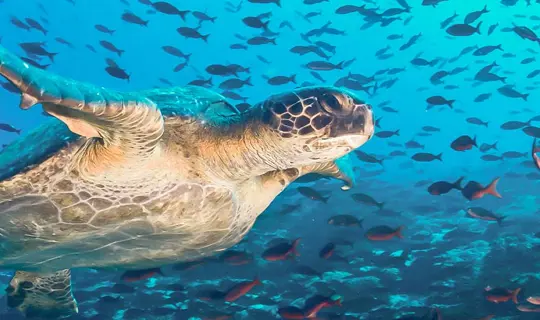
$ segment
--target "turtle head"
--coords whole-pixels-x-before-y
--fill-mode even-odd
[[[370,106],[350,92],[333,87],[308,87],[271,97],[262,103],[263,114],[262,121],[282,142],[293,147],[296,157],[301,157],[300,162],[318,162],[334,160],[361,146],[373,136],[374,132],[373,114]]]

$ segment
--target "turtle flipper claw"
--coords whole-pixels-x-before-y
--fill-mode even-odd
[[[151,141],[158,141],[163,132],[163,119],[160,111],[155,104],[143,95],[135,93],[124,93],[69,79],[53,74],[30,65],[0,46],[0,75],[4,76],[20,90],[22,95],[20,105],[21,109],[27,109],[39,103],[43,105],[45,111],[64,122],[73,132],[83,136],[102,138],[106,143],[120,145],[125,144],[125,140],[139,141],[141,137],[146,138],[143,145],[153,147]],[[128,138],[131,134],[133,139]]]

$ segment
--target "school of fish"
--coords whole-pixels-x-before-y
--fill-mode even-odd
[[[75,293],[81,312],[69,319],[193,319],[214,320],[237,319],[410,319],[437,320],[540,319],[540,119],[540,58],[540,0],[485,0],[476,2],[460,0],[243,0],[233,1],[71,0],[0,0],[0,43],[32,66],[110,87],[129,90],[176,85],[204,86],[220,93],[241,111],[268,94],[311,85],[331,85],[352,90],[374,106],[377,130],[374,139],[355,153],[355,188],[341,192],[338,182],[314,174],[300,178],[273,203],[242,243],[216,257],[154,269],[118,273],[92,270],[74,270]],[[38,113],[30,122],[22,122],[16,106],[18,88],[1,79],[0,144],[7,145],[25,131],[38,125],[47,115]],[[0,303],[0,319],[19,319],[20,315],[5,308]],[[9,282],[10,272],[0,272],[2,283]]]

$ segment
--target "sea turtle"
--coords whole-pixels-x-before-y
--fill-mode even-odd
[[[234,109],[222,96],[207,89],[189,86],[124,93],[64,78],[29,65],[0,46],[0,73],[21,90],[21,108],[27,109],[39,103],[53,119],[6,147],[0,155],[0,267],[17,270],[7,289],[9,305],[29,315],[63,314],[78,310],[71,292],[70,268],[82,267],[128,269],[145,269],[176,262],[193,260],[227,249],[240,241],[275,197],[299,176],[314,172],[336,177],[350,184],[352,179],[343,170],[344,156],[370,139],[375,131],[371,107],[350,93],[334,87],[308,87],[273,96],[243,112]]]

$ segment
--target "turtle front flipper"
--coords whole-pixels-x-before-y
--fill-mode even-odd
[[[155,104],[144,96],[136,93],[123,93],[61,77],[30,65],[0,46],[0,73],[21,90],[22,97],[20,107],[27,109],[41,102],[45,111],[64,122],[74,133],[87,137],[102,138],[106,146],[114,146],[138,152],[142,149],[153,149],[163,133],[163,118],[160,111]]]
[[[15,274],[6,290],[7,294],[7,303],[10,308],[15,308],[22,312],[29,318],[34,317],[50,319],[55,319],[78,312],[77,303],[72,294],[71,289],[71,276],[69,268],[53,273],[38,273],[18,271]]]

